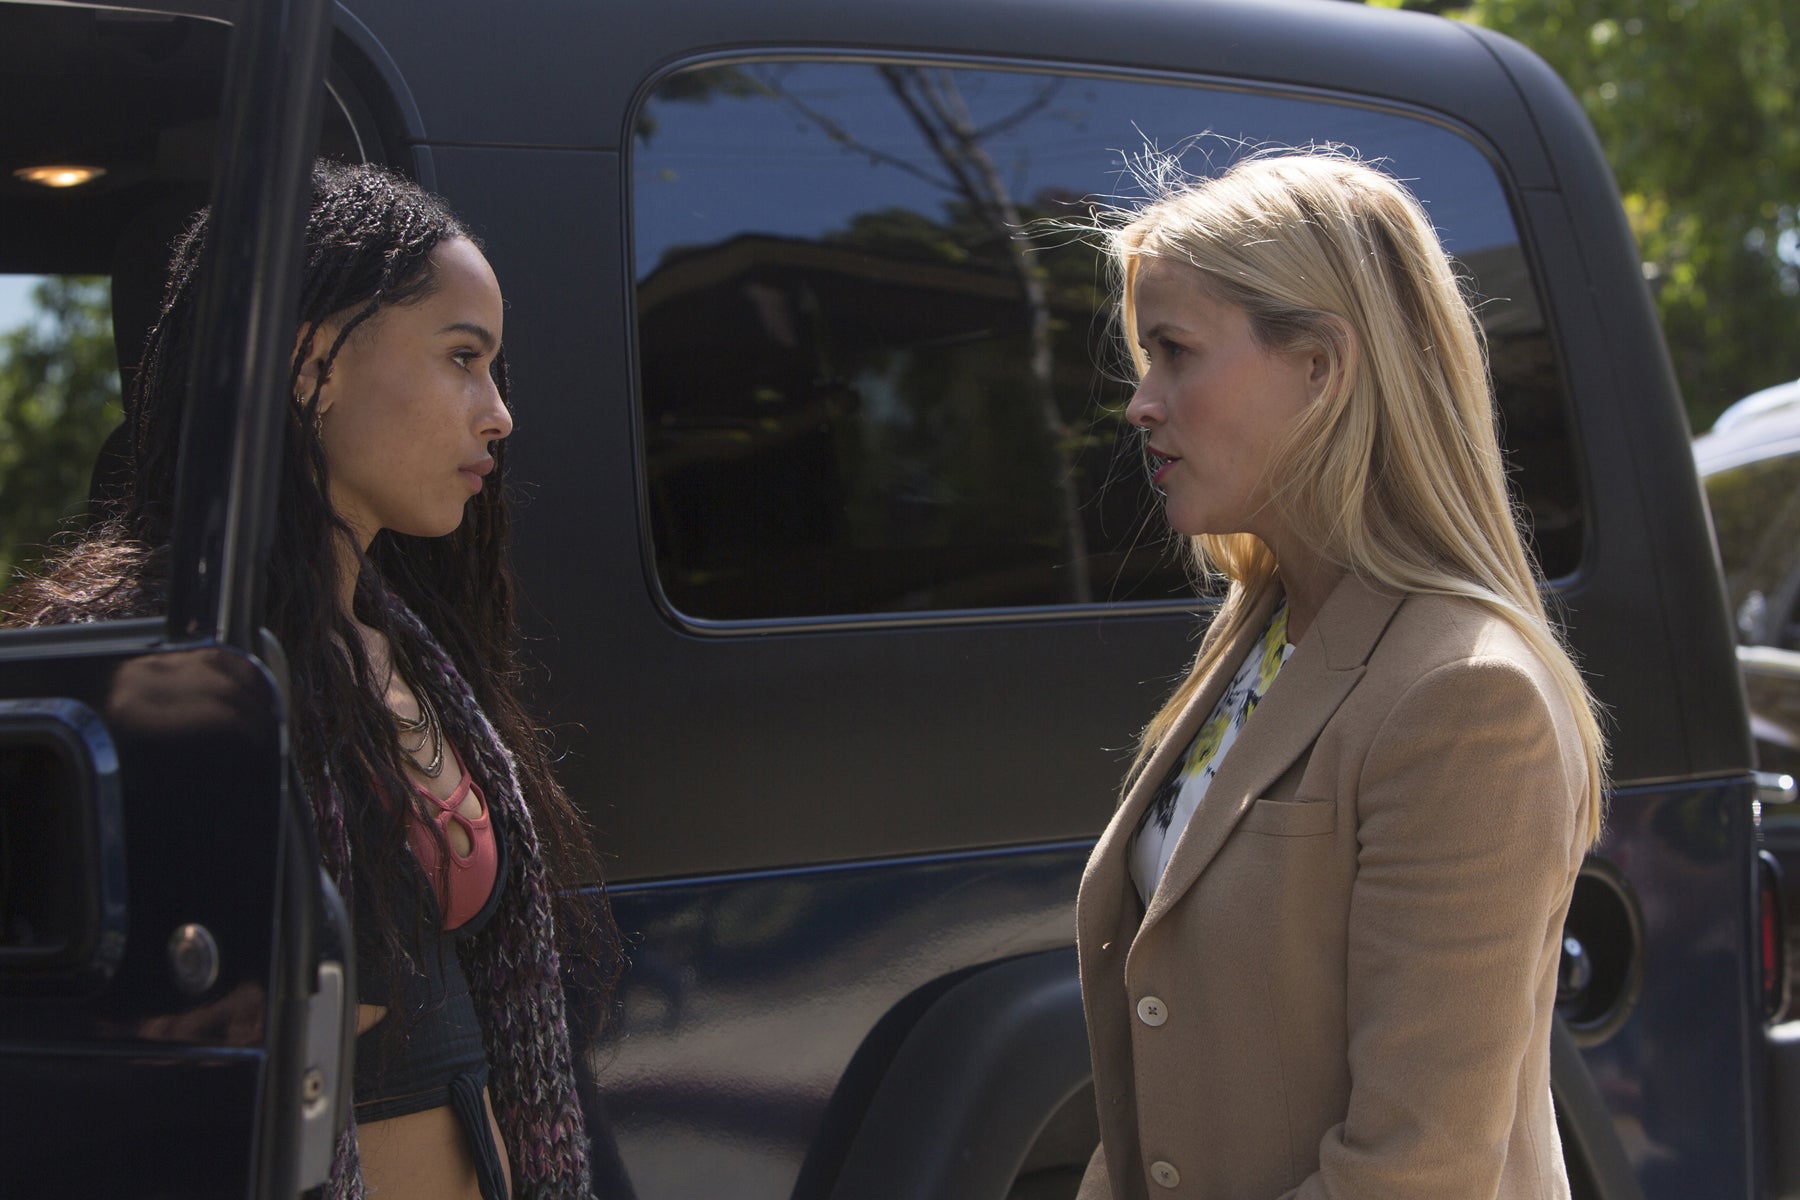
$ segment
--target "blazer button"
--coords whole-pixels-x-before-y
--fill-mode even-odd
[[[1160,999],[1154,996],[1147,995],[1139,1000],[1136,1007],[1137,1016],[1145,1024],[1152,1027],[1159,1027],[1164,1024],[1168,1016],[1167,1008]]]
[[[1178,1186],[1180,1182],[1180,1175],[1177,1169],[1171,1164],[1165,1161],[1157,1160],[1150,1165],[1150,1174],[1154,1182],[1163,1188],[1172,1189]]]

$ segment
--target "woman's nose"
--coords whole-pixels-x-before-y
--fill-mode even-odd
[[[1161,406],[1154,401],[1144,387],[1140,386],[1134,392],[1127,406],[1125,415],[1129,423],[1142,428],[1148,428],[1162,420]]]
[[[484,417],[484,426],[481,436],[487,440],[499,440],[508,437],[513,429],[513,420],[509,409],[495,386],[491,393],[491,407]]]

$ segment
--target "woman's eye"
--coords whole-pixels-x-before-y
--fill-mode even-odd
[[[464,349],[456,351],[451,356],[461,370],[469,371],[473,363],[481,357],[478,351]]]

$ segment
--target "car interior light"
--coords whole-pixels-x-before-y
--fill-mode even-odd
[[[77,187],[88,183],[106,174],[105,168],[94,166],[67,164],[50,164],[17,169],[13,173],[14,177],[27,182],[58,189]]]

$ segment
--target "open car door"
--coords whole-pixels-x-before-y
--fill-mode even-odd
[[[273,1197],[294,1195],[323,1181],[347,1100],[352,976],[344,908],[320,868],[306,801],[289,783],[287,698],[280,648],[258,628],[258,582],[272,524],[280,418],[294,327],[294,288],[333,9],[326,0],[246,0],[232,15],[212,188],[213,224],[192,361],[206,365],[188,385],[167,618],[0,632],[0,1164],[7,1196]],[[104,15],[114,23],[155,20],[140,13]]]

